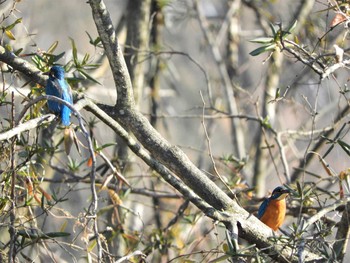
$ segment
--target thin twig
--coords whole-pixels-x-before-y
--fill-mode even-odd
[[[306,229],[312,225],[314,223],[319,220],[323,217],[328,213],[332,211],[334,211],[340,206],[344,205],[349,202],[350,202],[350,197],[347,197],[347,198],[339,200],[338,200],[334,203],[330,205],[326,206],[316,214],[309,218],[306,222],[304,226],[305,230]]]
[[[234,88],[226,67],[222,56],[218,47],[215,42],[215,38],[211,34],[208,23],[205,17],[198,6],[199,4],[199,0],[193,1],[194,5],[201,30],[206,40],[210,46],[211,53],[214,58],[221,77],[222,84],[227,101],[228,110],[230,114],[238,114],[238,109],[236,101],[234,94]],[[232,142],[235,152],[240,160],[241,159],[246,156],[246,153],[244,141],[244,136],[242,126],[239,120],[231,119],[231,126]],[[211,106],[213,101],[210,101]]]
[[[208,150],[208,154],[211,160],[214,172],[215,172],[215,174],[225,186],[226,187],[228,191],[230,191],[233,196],[235,196],[234,192],[232,190],[227,184],[223,178],[220,174],[216,166],[216,165],[212,152],[210,140],[206,127],[204,120],[204,117],[201,121],[202,126],[203,128],[207,143]],[[200,95],[202,100],[203,106],[203,110],[202,114],[204,115],[205,107],[205,102],[202,94],[200,91]]]
[[[284,168],[285,174],[286,180],[287,178],[287,183],[290,183],[290,175],[288,162],[286,157],[285,150],[281,137],[281,133],[278,133],[275,137],[275,139],[276,143],[277,143],[281,158],[281,161]]]
[[[170,230],[169,229],[169,228],[177,223],[180,217],[182,217],[185,211],[189,205],[189,200],[185,200],[185,202],[179,207],[177,212],[173,218],[172,218],[164,229],[164,231]]]
[[[105,155],[101,150],[99,153],[99,155],[106,163],[110,168],[112,171],[112,177],[115,176],[124,183],[130,187],[131,187],[130,183],[128,181],[116,168],[111,162]],[[108,185],[108,182],[107,183]]]
[[[16,254],[15,248],[16,234],[15,222],[16,218],[16,210],[15,189],[16,182],[15,161],[15,153],[16,137],[14,137],[12,141],[11,148],[11,186],[10,201],[11,205],[10,212],[10,224],[9,228],[10,238],[10,245],[8,257],[8,262],[11,263],[15,262]],[[11,124],[13,128],[15,125],[14,117],[15,115],[15,109],[14,92],[12,92],[12,105],[12,110],[11,112],[12,122]]]
[[[132,253],[127,255],[123,257],[122,257],[113,263],[121,263],[127,261],[128,261],[133,257],[138,256],[142,258],[146,258],[146,255],[142,253],[143,252],[137,250],[137,251],[132,252]],[[141,260],[140,261],[141,263]]]

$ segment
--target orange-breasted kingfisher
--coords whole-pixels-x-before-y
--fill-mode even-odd
[[[283,224],[285,218],[286,210],[286,201],[285,199],[288,195],[290,191],[286,187],[279,186],[274,189],[270,197],[265,199],[259,208],[258,213],[258,218],[265,224],[275,231]]]
[[[55,66],[51,67],[50,71],[46,73],[49,77],[45,89],[47,95],[55,96],[71,104],[73,102],[71,90],[68,84],[65,79],[65,72],[63,67],[55,65]],[[71,109],[65,105],[53,100],[48,100],[48,108],[53,112],[60,115],[63,126],[70,126],[70,121]]]

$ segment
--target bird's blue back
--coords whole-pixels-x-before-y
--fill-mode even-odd
[[[263,216],[265,212],[267,207],[270,200],[269,198],[266,198],[260,206],[258,212],[258,217],[259,219]]]
[[[47,84],[45,88],[46,94],[58,97],[71,104],[73,103],[71,91],[69,86],[65,79],[65,74],[64,69],[60,66],[53,66],[50,70],[49,74],[49,78]],[[48,100],[48,105],[49,109],[55,113],[60,113],[62,124],[66,126],[70,125],[70,118],[71,110],[67,106],[51,100]]]

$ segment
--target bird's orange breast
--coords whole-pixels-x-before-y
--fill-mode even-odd
[[[283,224],[285,216],[286,210],[286,204],[285,199],[281,199],[283,200],[270,200],[270,201],[263,215],[260,219],[260,220],[268,226],[275,231]]]

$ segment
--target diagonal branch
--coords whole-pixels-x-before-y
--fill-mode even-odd
[[[32,119],[24,123],[22,123],[15,127],[7,131],[0,133],[0,141],[8,140],[13,137],[17,136],[23,132],[31,130],[40,126],[43,124],[51,122],[55,119],[55,115],[51,114],[47,115],[46,115],[38,117],[34,119]]]
[[[122,50],[117,40],[117,38],[111,18],[109,13],[103,1],[101,0],[93,0],[88,2],[91,6],[93,18],[99,34],[102,40],[103,45],[110,65],[116,86],[117,92],[117,103],[121,108],[128,107],[135,107],[133,92],[130,76],[128,73],[127,66],[124,59]],[[124,114],[121,111],[120,114]]]
[[[43,75],[41,71],[33,65],[26,61],[18,57],[13,53],[5,49],[4,47],[0,45],[0,61],[4,62],[8,65],[12,67],[12,68],[21,72],[24,74],[34,82],[41,84],[39,85],[45,86],[47,78],[49,78],[47,76]]]

